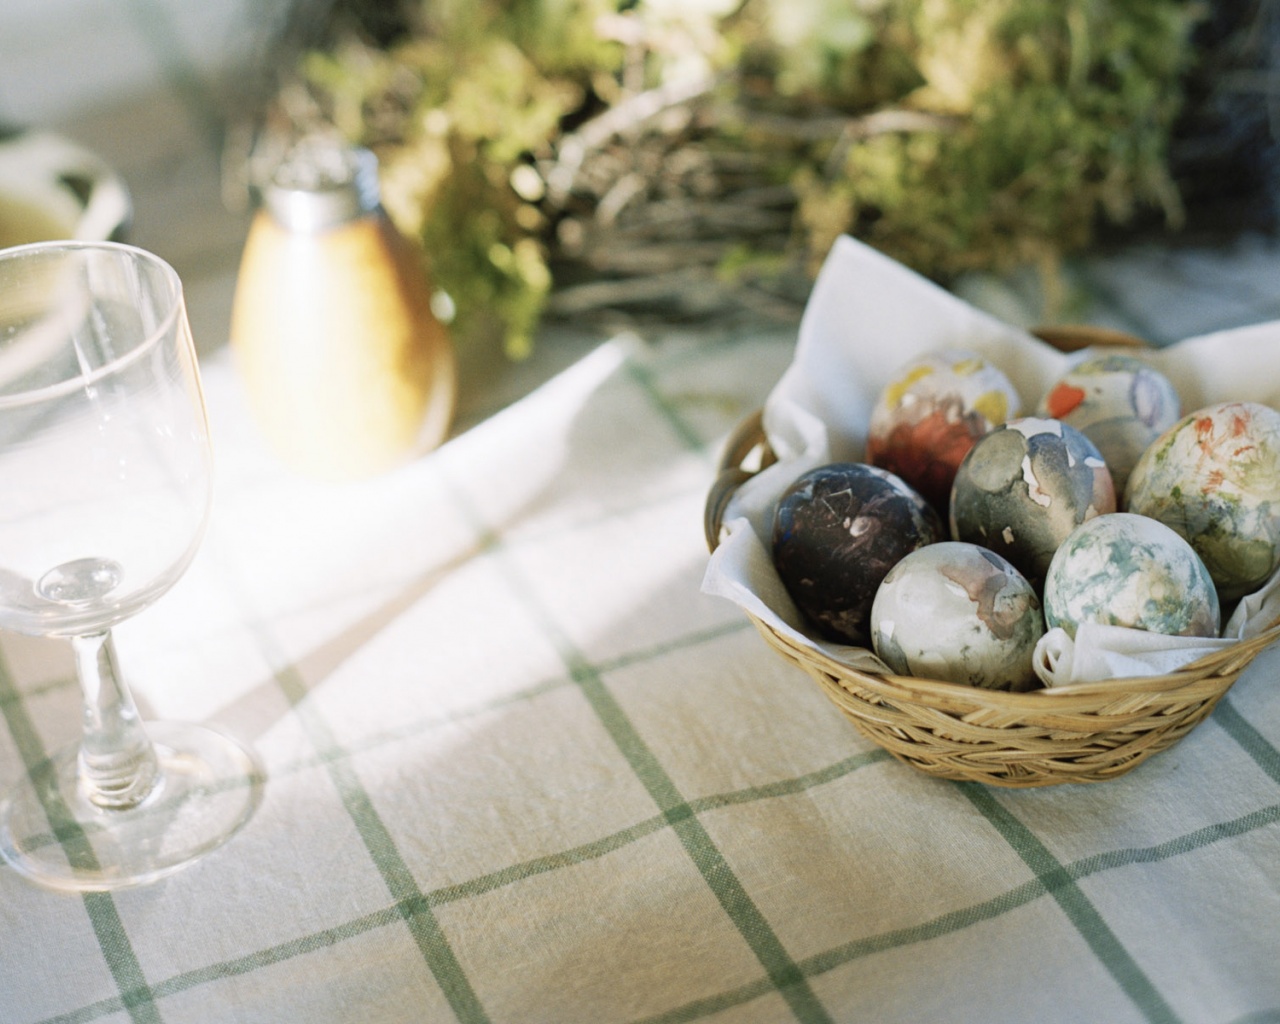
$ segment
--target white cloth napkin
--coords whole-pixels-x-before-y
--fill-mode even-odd
[[[725,597],[778,631],[859,671],[887,671],[870,650],[828,643],[807,634],[803,619],[779,579],[768,550],[772,510],[779,494],[799,475],[825,462],[862,459],[871,408],[899,368],[913,358],[941,348],[962,348],[979,353],[1006,372],[1020,395],[1023,413],[1033,411],[1042,394],[1080,354],[1064,354],[1027,332],[996,319],[854,239],[839,239],[820,273],[801,322],[794,359],[770,393],[764,407],[764,428],[778,461],[742,485],[726,510],[722,539],[707,565],[703,591]],[[1280,597],[1276,596],[1278,573],[1262,590],[1240,602],[1218,639],[1180,638],[1115,627],[1084,627],[1075,641],[1060,629],[1049,630],[1037,648],[1033,665],[1046,686],[1165,673],[1270,625],[1280,613]],[[1151,363],[1173,381],[1187,411],[1221,400],[1244,400],[1276,405],[1280,375],[1280,321],[1199,336],[1146,354]]]

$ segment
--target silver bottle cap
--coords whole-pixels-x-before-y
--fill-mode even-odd
[[[322,231],[374,212],[380,203],[377,159],[368,149],[348,147],[327,139],[313,140],[296,144],[275,169],[262,193],[263,205],[281,225],[290,230],[309,232]]]

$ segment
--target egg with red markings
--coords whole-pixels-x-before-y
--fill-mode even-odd
[[[895,473],[944,514],[956,470],[977,439],[1020,412],[1020,397],[1005,372],[981,356],[964,350],[944,350],[927,354],[906,364],[882,390],[869,418],[866,461]]]
[[[1139,459],[1128,482],[1126,509],[1160,521],[1186,539],[1205,564],[1223,601],[1232,601],[1260,588],[1280,567],[1280,412],[1256,402],[1219,402],[1187,415],[1157,439]]]

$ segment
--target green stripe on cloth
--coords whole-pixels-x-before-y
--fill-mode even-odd
[[[307,689],[294,666],[275,672],[277,684],[294,710],[325,765],[331,779],[369,854],[392,896],[422,955],[459,1021],[465,1024],[487,1024],[488,1017],[391,835],[348,761],[335,755],[341,750],[326,722],[306,701]]]
[[[1236,837],[1280,822],[1280,804],[1262,808],[1226,822],[1212,824],[1151,847],[1123,849],[1090,856],[1072,863],[1066,870],[1072,879],[1076,880],[1114,868],[1140,863],[1154,863],[1200,849],[1215,843]]]
[[[100,950],[121,996],[121,1005],[136,1024],[158,1024],[162,1020],[152,992],[121,920],[113,897],[108,893],[84,893],[82,899]],[[33,780],[53,770],[37,730],[13,682],[7,664],[0,657],[0,693],[5,699],[0,702],[0,709],[24,766]],[[96,869],[97,861],[83,829],[75,823],[59,798],[50,789],[46,803],[46,812],[70,862]]]
[[[612,834],[557,854],[546,855],[473,879],[434,891],[427,896],[429,903],[435,906],[483,894],[543,873],[604,856],[631,843],[674,825],[670,812],[663,812]],[[764,799],[796,794],[832,782],[868,765],[886,759],[889,754],[879,750],[845,759],[823,769],[793,778],[693,800],[684,805],[694,814]]]
[[[1228,1024],[1280,1024],[1280,1007],[1254,1012],[1226,1023]]]
[[[689,806],[698,813],[765,799],[797,794],[841,778],[860,768],[892,759],[891,755],[884,749],[876,747],[870,750],[846,758],[830,766],[798,777],[762,784],[723,794],[699,798],[689,801]]]
[[[703,452],[707,447],[695,430],[680,415],[674,406],[658,388],[650,371],[629,358],[624,366],[633,380],[638,384],[652,406],[671,427],[685,448],[692,452]]]
[[[522,703],[568,686],[576,685],[572,675],[567,672],[449,713],[414,720],[394,729],[386,729],[371,733],[334,752],[333,756],[348,757],[353,754],[377,749],[388,743],[420,735],[433,728],[459,723]],[[656,645],[618,655],[601,665],[601,672],[623,668],[694,647],[734,634],[749,631],[755,628],[744,618],[715,627],[697,630]],[[321,759],[317,756],[286,765],[283,771],[290,772],[315,766]]]
[[[174,976],[153,986],[152,990],[157,998],[169,997],[218,980],[245,974],[323,949],[374,930],[403,921],[403,914],[398,906],[394,905],[330,928],[231,960],[223,961]],[[38,1024],[85,1024],[119,1012],[123,1007],[122,1001],[117,998],[92,1003],[69,1013],[46,1019]]]
[[[786,950],[661,765],[604,686],[598,670],[587,662],[540,602],[510,559],[504,558],[503,538],[486,524],[459,486],[451,487],[455,507],[466,516],[481,537],[481,547],[492,554],[506,574],[514,592],[542,625],[564,664],[630,766],[673,827],[682,844],[736,929],[765,969],[772,985],[781,993],[800,1022],[827,1022],[832,1020]],[[649,374],[629,358],[624,366],[652,404],[670,424],[684,446],[695,453],[704,449],[702,442],[657,390]]]
[[[914,926],[847,943],[797,962],[805,977],[815,977],[857,959],[885,950],[941,937],[1004,914],[1050,893],[1043,879],[1035,878],[987,901]],[[221,979],[293,959],[403,920],[404,910],[397,904],[330,928],[240,957],[187,972],[151,985],[155,998],[163,998]],[[603,856],[669,826],[666,815],[656,815],[606,837],[556,854],[544,856],[424,894],[429,907],[440,906],[490,892],[536,875]],[[1280,803],[1228,821],[1207,826],[1155,846],[1109,851],[1073,862],[1064,869],[1073,881],[1135,863],[1156,863],[1280,822]],[[689,803],[696,813],[805,791],[840,779],[887,756],[878,748],[801,776],[700,798]],[[646,1020],[642,1024],[669,1024],[696,1020],[774,992],[776,988],[766,976],[748,985],[682,1006]],[[114,997],[44,1021],[39,1024],[85,1024],[123,1010],[123,1000]]]
[[[543,626],[592,708],[635,773],[673,827],[682,844],[731,921],[765,969],[771,984],[780,992],[799,1021],[824,1022],[832,1020],[775,933],[671,779],[602,682],[600,672],[585,659],[534,596],[533,591],[508,559],[499,558],[515,591]],[[649,371],[629,358],[624,368],[690,452],[702,452],[706,446],[656,386]],[[456,488],[457,503],[481,531],[490,532]],[[501,555],[501,537],[491,533],[490,547]]]
[[[464,722],[575,684],[571,676],[566,673],[450,713],[419,718],[392,729],[380,729],[341,747],[336,747],[285,763],[273,770],[273,778],[279,779],[335,761],[347,760],[359,754],[380,749],[388,744],[419,736],[434,728]],[[700,629],[653,646],[621,654],[600,664],[603,672],[626,667],[752,629],[751,623],[744,618],[706,629]],[[61,680],[29,691],[32,695],[67,686],[76,686],[75,680]],[[58,842],[57,837],[52,832],[33,838],[32,846]],[[22,699],[0,693],[0,706],[6,701]]]
[[[1036,877],[1007,892],[980,903],[907,928],[899,929],[856,940],[801,960],[798,964],[806,977],[815,977],[863,957],[945,936],[995,918],[1053,893],[1045,878]],[[1084,858],[1064,867],[1064,872],[1073,882],[1093,874],[1136,863],[1152,863],[1164,860],[1280,822],[1280,805],[1274,805],[1230,821],[1209,826],[1151,847],[1124,849]],[[763,982],[757,982],[705,999],[692,1002],[668,1012],[632,1024],[684,1024],[754,1000],[772,990]]]
[[[159,1024],[162,1020],[154,992],[148,985],[119,915],[114,899],[107,893],[86,893],[83,897],[97,940],[114,979],[121,992],[122,1002],[131,1019],[139,1024]]]
[[[1001,834],[1027,865],[1045,885],[1099,960],[1147,1020],[1155,1024],[1172,1024],[1179,1019],[1068,872],[1028,827],[1002,806],[988,790],[979,783],[963,782],[955,785]]]
[[[503,558],[502,537],[488,528],[456,485],[453,489],[455,503],[482,536],[482,547],[495,557],[516,594],[542,626],[564,664],[630,766],[673,827],[684,848],[734,926],[765,969],[772,985],[781,993],[800,1022],[828,1022],[832,1020],[777,937],[674,784],[605,687],[597,670],[575,649],[564,632],[543,607],[510,559]]]
[[[173,995],[198,986],[301,956],[403,920],[405,910],[400,903],[327,929],[240,957],[174,976],[151,987],[157,998]],[[671,826],[667,814],[659,814],[603,838],[559,853],[537,858],[425,894],[427,906],[436,907],[482,895],[535,876],[598,858]],[[701,798],[689,803],[694,812],[698,812],[799,793],[838,780],[861,768],[882,761],[889,756],[879,749],[851,757],[806,775]],[[47,1019],[40,1024],[83,1024],[120,1011],[124,1004],[120,998],[100,1001],[69,1014]],[[776,991],[769,979],[759,981],[760,993]]]
[[[21,702],[67,689],[78,689],[78,681],[73,677],[64,677],[51,680],[42,684],[30,687],[23,695],[11,689],[6,691],[0,689],[0,708],[10,702]]]
[[[1274,781],[1280,784],[1280,752],[1269,742],[1244,718],[1230,701],[1227,696],[1219,701],[1212,715],[1212,720],[1221,726],[1228,734],[1255,762]]]
[[[632,1024],[687,1024],[751,1002],[772,993],[776,990],[769,980],[761,979],[728,992],[691,1002],[662,1014],[632,1022]]]
[[[673,782],[604,685],[599,673],[575,650],[566,636],[537,602],[528,586],[506,559],[502,563],[517,594],[537,616],[590,705],[632,769],[674,829],[683,846],[729,918],[766,971],[772,987],[778,989],[800,1022],[828,1022],[832,1020],[764,917]]]

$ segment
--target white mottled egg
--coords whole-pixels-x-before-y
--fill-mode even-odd
[[[1126,510],[1159,520],[1187,540],[1204,562],[1223,602],[1235,600],[1261,587],[1280,566],[1280,412],[1254,402],[1224,402],[1207,406],[1181,419],[1150,446],[1133,468],[1125,498]]]
[[[1111,472],[1117,493],[1122,495],[1130,472],[1140,456],[1157,437],[1176,422],[1181,414],[1180,396],[1168,378],[1137,356],[1120,352],[1108,352],[1087,358],[1073,367],[1049,388],[1037,409],[1040,415],[1059,419],[1078,429],[1098,447]]]
[[[1020,397],[1005,373],[980,355],[964,350],[943,350],[924,355],[906,364],[882,391],[871,414],[868,428],[867,461],[898,475],[944,515],[956,469],[976,440],[1020,411]]]
[[[1176,636],[1216,637],[1220,629],[1220,609],[1215,587],[1205,566],[1187,541],[1163,524],[1145,516],[1129,513],[1114,513],[1093,518],[1074,529],[1054,555],[1046,577],[1043,596],[1045,617],[1048,627],[1060,627],[1074,637],[1080,624],[1091,621]]]
[[[1005,558],[983,547],[968,543],[948,541],[921,548],[903,558],[885,577],[877,592],[871,611],[872,644],[877,654],[894,672],[991,689],[1022,691],[1037,685],[1032,666],[1032,653],[1044,630],[1040,603],[1030,584]]]

